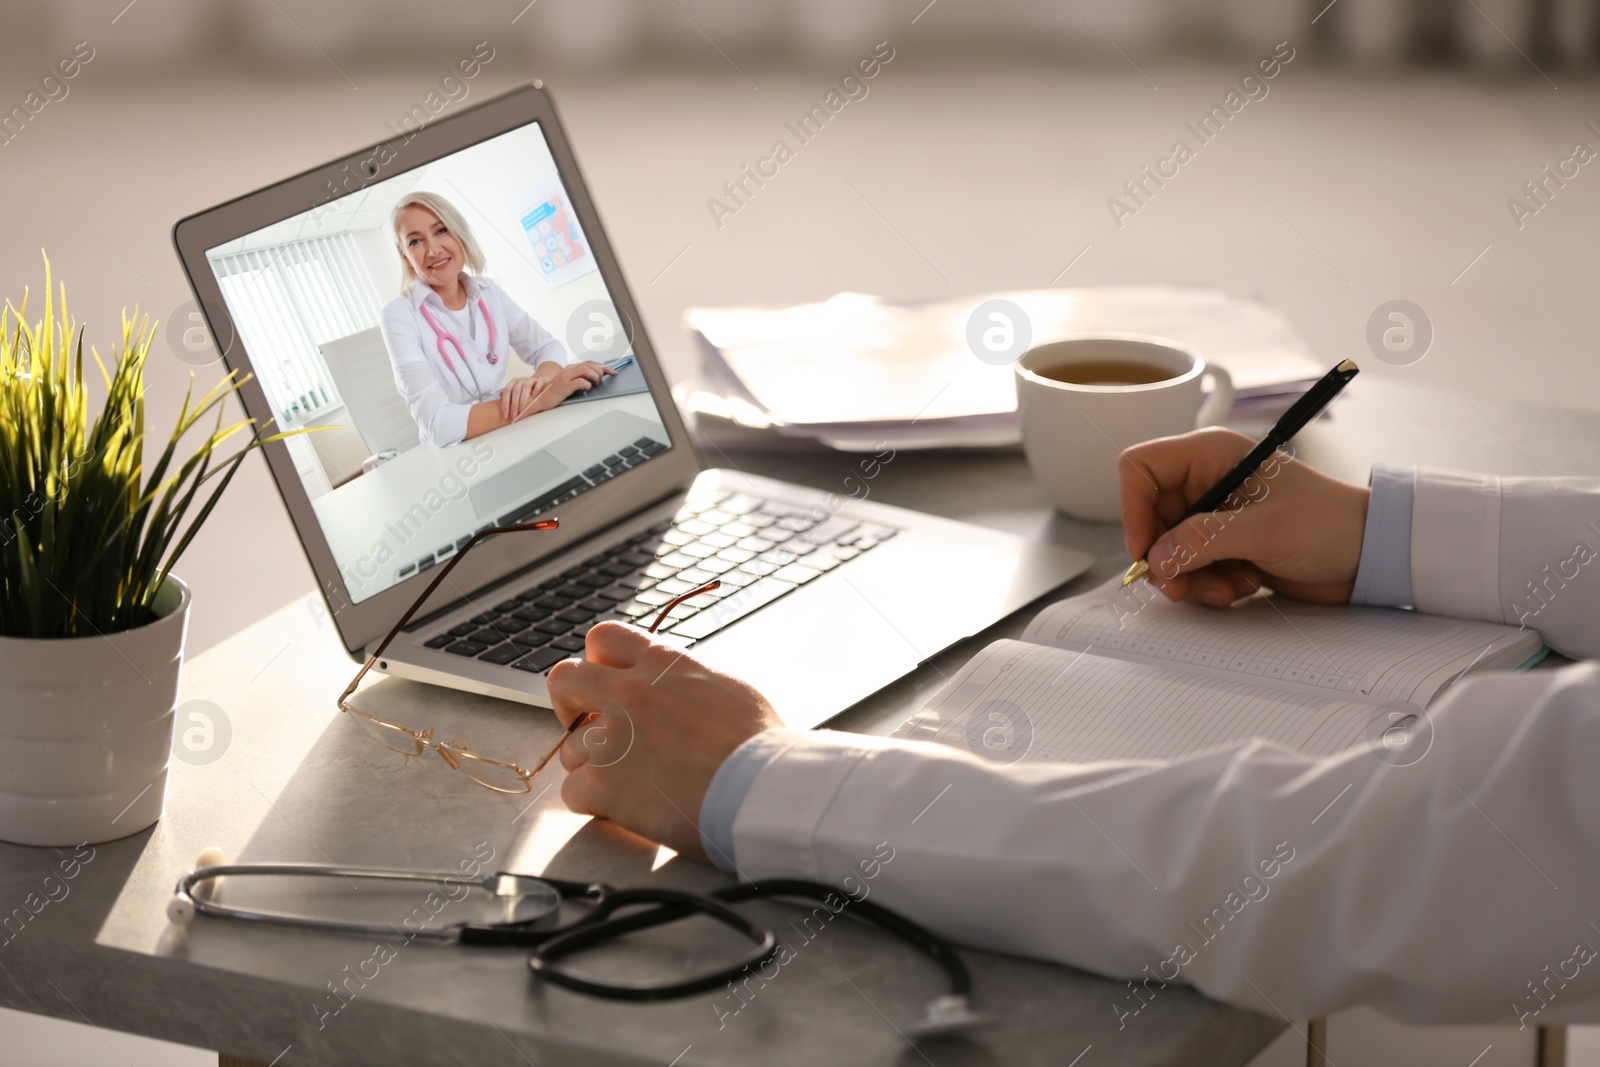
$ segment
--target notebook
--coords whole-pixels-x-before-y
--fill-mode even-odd
[[[1115,581],[1047,608],[1032,620],[1020,640],[1000,640],[984,648],[893,736],[953,744],[1000,763],[1021,759],[1080,762],[1108,759],[1166,759],[1249,738],[1266,738],[1314,757],[1330,755],[1355,745],[1379,743],[1407,706],[1419,712],[1464,673],[1530,667],[1545,651],[1536,631],[1384,608],[1316,606],[1261,594],[1223,610],[1169,602],[1143,583],[1124,589]]]

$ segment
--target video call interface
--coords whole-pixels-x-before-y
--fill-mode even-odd
[[[622,321],[538,123],[531,123],[421,167],[377,180],[338,198],[206,252],[243,347],[279,430],[306,430],[284,441],[352,599],[356,603],[450,560],[479,531],[531,520],[666,451],[671,443]]]

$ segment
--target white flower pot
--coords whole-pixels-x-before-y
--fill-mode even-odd
[[[159,819],[162,809],[190,600],[189,587],[170,575],[155,597],[156,621],[135,629],[103,636],[51,639],[0,637],[0,840],[27,845],[67,846],[113,840],[144,830]]]

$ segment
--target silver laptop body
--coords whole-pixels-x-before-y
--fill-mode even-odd
[[[187,218],[174,226],[174,244],[227,367],[251,378],[240,395],[258,424],[330,426],[263,450],[348,654],[362,661],[471,535],[500,526],[555,516],[558,531],[502,533],[477,543],[386,651],[379,667],[394,675],[548,707],[547,665],[582,651],[582,633],[604,618],[646,625],[672,593],[714,576],[723,587],[676,609],[660,638],[758,686],[792,727],[815,726],[1087,569],[1093,561],[1083,553],[867,500],[892,451],[839,457],[840,484],[830,492],[701,465],[547,93],[536,83]],[[624,363],[594,394],[454,445],[413,444],[372,324],[375,300],[393,299],[397,272],[387,208],[420,186],[453,200],[485,252],[497,285],[576,357]],[[428,358],[465,360],[458,345],[422,334]],[[338,394],[372,389],[346,405]]]

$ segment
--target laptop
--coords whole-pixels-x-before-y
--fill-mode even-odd
[[[556,517],[555,532],[513,531],[479,541],[385,652],[379,668],[392,675],[548,707],[545,673],[560,659],[583,655],[585,631],[605,619],[646,626],[672,597],[717,578],[721,587],[674,608],[657,637],[759,687],[791,727],[813,727],[1089,568],[1093,559],[1080,552],[874,501],[871,483],[896,461],[895,450],[838,455],[838,482],[822,490],[704,464],[689,435],[549,95],[538,82],[177,222],[173,241],[219,353],[245,381],[240,400],[258,424],[310,432],[266,445],[264,454],[348,654],[363,661],[414,599],[476,532]],[[486,325],[507,339],[486,342],[505,353],[505,376],[530,372],[536,349],[622,368],[592,393],[482,433],[442,433],[441,403],[471,413],[446,376],[471,367],[456,335]],[[440,329],[406,335],[393,326],[396,301],[410,301],[390,214],[404,199],[423,192],[452,211],[501,312],[435,309]]]

